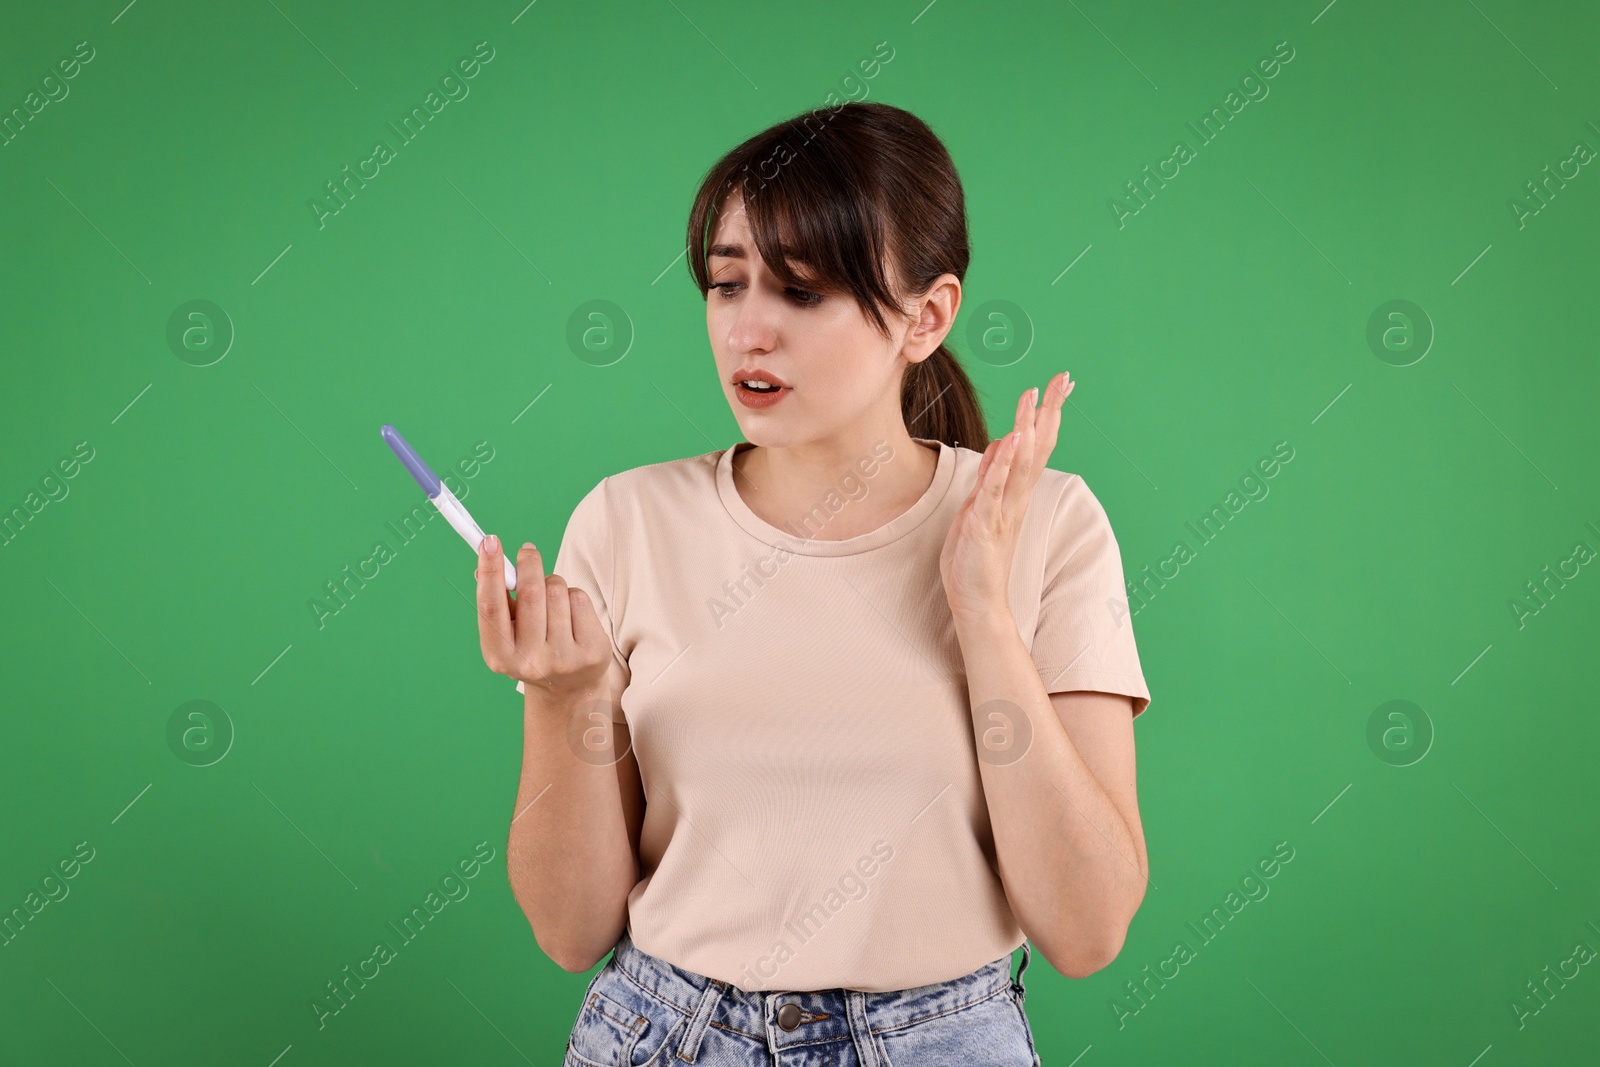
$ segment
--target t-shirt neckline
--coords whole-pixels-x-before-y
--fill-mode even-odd
[[[943,441],[914,437],[913,441],[938,447],[939,453],[933,478],[922,496],[903,513],[876,529],[843,540],[825,540],[805,535],[802,527],[796,527],[797,532],[778,528],[768,523],[749,508],[734,486],[732,462],[736,450],[754,446],[745,441],[738,442],[721,453],[716,466],[716,485],[719,498],[730,516],[741,528],[765,544],[807,556],[840,556],[856,554],[882,547],[901,538],[921,524],[943,503],[953,482],[955,470],[955,450]],[[872,480],[857,473],[858,480],[870,487]],[[841,491],[839,495],[849,507],[849,498]]]

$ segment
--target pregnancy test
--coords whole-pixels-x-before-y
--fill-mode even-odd
[[[422,489],[438,511],[472,548],[477,553],[485,535],[464,506],[393,426],[385,423],[381,428],[381,435]],[[509,592],[516,589],[516,572],[509,556],[504,556],[505,586]]]

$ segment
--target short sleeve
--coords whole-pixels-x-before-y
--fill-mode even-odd
[[[1130,614],[1119,547],[1103,507],[1079,476],[1068,475],[1047,531],[1037,625],[1030,653],[1049,693],[1092,690],[1132,696],[1134,718],[1150,704],[1150,694],[1142,672]]]
[[[612,660],[603,683],[606,692],[617,700],[629,683],[631,676],[627,658],[620,650],[616,637],[617,623],[614,595],[615,556],[608,500],[608,481],[607,477],[589,491],[576,505],[566,525],[554,565],[549,572],[561,576],[570,588],[581,589],[587,594],[611,645]],[[517,691],[524,691],[520,682]]]

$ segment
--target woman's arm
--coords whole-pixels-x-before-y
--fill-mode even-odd
[[[514,601],[505,595],[503,551],[497,536],[483,538],[476,575],[479,637],[486,664],[497,673],[521,680],[524,690],[524,756],[507,847],[507,869],[513,894],[530,922],[540,948],[565,971],[584,972],[613,947],[626,925],[626,898],[638,879],[637,845],[645,803],[638,768],[617,710],[617,678],[610,670],[613,649],[588,594],[553,573],[546,577],[538,549],[526,543],[517,555],[518,594]]]
[[[627,896],[640,877],[637,849],[645,799],[636,759],[632,751],[613,763],[579,758],[570,747],[569,737],[588,730],[591,742],[613,729],[597,695],[579,700],[554,700],[542,695],[534,684],[525,685],[523,764],[507,847],[507,869],[513,893],[527,917],[542,950],[563,969],[576,974],[588,970],[613,947],[625,928]],[[612,740],[618,749],[628,744],[626,724],[616,723]],[[586,721],[569,730],[575,717]]]
[[[1143,898],[1149,870],[1137,805],[1131,697],[1097,692],[1048,693],[1009,613],[985,620],[957,619],[957,634],[965,661],[981,775],[995,841],[1000,876],[1016,920],[1052,966],[1068,977],[1083,978],[1109,964],[1121,949],[1129,925]]]
[[[1034,389],[1019,398],[1015,431],[986,446],[973,491],[954,519],[940,558],[940,568],[966,670],[982,779],[994,837],[999,873],[1015,917],[1053,966],[1070,977],[1083,977],[1106,966],[1118,954],[1147,882],[1145,851],[1135,796],[1131,698],[1096,692],[1049,695],[1008,605],[1011,562],[1034,489],[1058,438],[1061,406],[1076,384],[1064,373],[1053,378],[1042,399]]]

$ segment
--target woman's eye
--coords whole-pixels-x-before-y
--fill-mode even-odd
[[[822,295],[794,287],[790,287],[784,290],[800,305],[809,307],[819,305],[823,299]],[[732,299],[736,288],[743,283],[733,281],[726,281],[710,284],[709,289],[720,290],[723,299]]]

